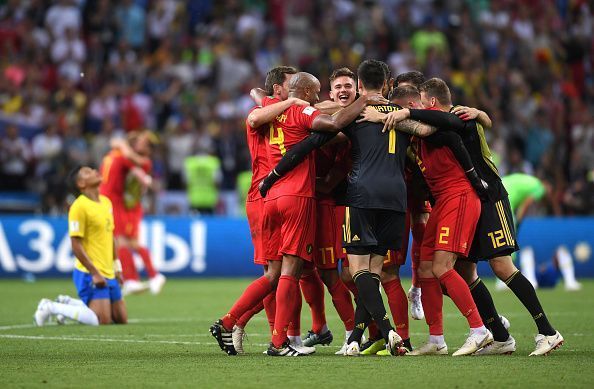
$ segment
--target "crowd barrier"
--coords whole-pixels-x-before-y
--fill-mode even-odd
[[[188,217],[145,217],[140,234],[140,241],[150,249],[155,265],[164,275],[178,277],[251,277],[261,274],[261,268],[253,264],[253,251],[247,222],[244,218]],[[68,277],[73,267],[73,257],[67,230],[67,221],[65,217],[47,217],[0,215],[0,278],[33,277]],[[527,218],[521,225],[518,240],[521,247],[532,246],[538,264],[550,261],[558,247],[564,245],[573,256],[577,277],[594,277],[594,263],[591,249],[594,244],[594,218]],[[483,275],[492,275],[488,267],[482,263],[478,272]],[[410,260],[402,269],[404,276],[410,275]]]

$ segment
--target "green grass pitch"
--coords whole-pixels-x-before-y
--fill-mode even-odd
[[[344,330],[327,294],[326,302],[329,325],[336,338],[331,347],[318,347],[316,355],[300,358],[272,358],[261,354],[269,340],[266,318],[262,312],[247,327],[246,355],[230,357],[222,353],[208,332],[209,325],[227,310],[249,281],[244,279],[169,280],[160,296],[143,295],[127,297],[130,325],[93,328],[76,324],[38,328],[32,326],[32,315],[40,298],[76,293],[69,280],[43,280],[33,283],[14,280],[0,282],[0,387],[179,387],[219,388],[224,387],[300,387],[313,388],[348,387],[352,388],[401,387],[594,387],[594,334],[591,327],[594,320],[594,282],[584,282],[584,290],[567,294],[560,285],[556,290],[540,290],[539,295],[552,324],[565,336],[565,346],[546,357],[528,357],[534,346],[535,327],[527,312],[511,292],[492,292],[499,311],[511,321],[511,332],[518,342],[518,350],[512,356],[478,357],[368,357],[350,358],[333,355],[343,340]],[[446,340],[451,354],[463,343],[467,330],[465,321],[457,312],[450,300],[446,298],[444,309]],[[412,345],[419,345],[426,340],[427,330],[424,322],[411,321]],[[310,325],[309,312],[305,303],[301,331],[305,334]]]

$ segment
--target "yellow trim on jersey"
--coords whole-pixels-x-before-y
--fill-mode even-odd
[[[100,195],[98,203],[81,194],[74,202],[69,211],[68,218],[69,236],[81,238],[83,247],[89,258],[93,264],[102,275],[107,278],[114,278],[114,255],[113,251],[114,245],[113,235],[114,223],[112,212],[112,205],[110,201],[107,197]],[[88,273],[88,269],[76,258],[75,268],[83,272]]]

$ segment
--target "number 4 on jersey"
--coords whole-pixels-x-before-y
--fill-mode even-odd
[[[277,135],[275,135],[275,129],[272,123],[270,123],[270,130],[269,143],[272,145],[278,145],[281,153],[281,155],[285,155],[286,151],[286,149],[284,143],[284,135],[281,127],[277,127],[276,129]]]

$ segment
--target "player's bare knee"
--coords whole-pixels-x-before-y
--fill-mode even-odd
[[[281,275],[285,275],[294,277],[298,278],[301,274],[303,266],[303,260],[298,257],[290,255],[285,255],[283,258],[281,271]]]
[[[434,278],[432,266],[433,268],[433,263],[430,261],[420,261],[417,273],[420,278]]]
[[[383,269],[380,275],[380,279],[382,283],[384,283],[392,281],[398,278],[398,271],[396,266],[390,266],[389,268]]]
[[[458,273],[465,281],[467,284],[471,284],[473,282],[478,278],[478,274],[476,272],[476,266],[474,263],[466,261],[457,261],[454,266],[455,269]]]
[[[489,263],[494,273],[498,278],[502,280],[506,280],[518,270],[514,264],[510,256],[501,257],[495,258],[489,261]]]

